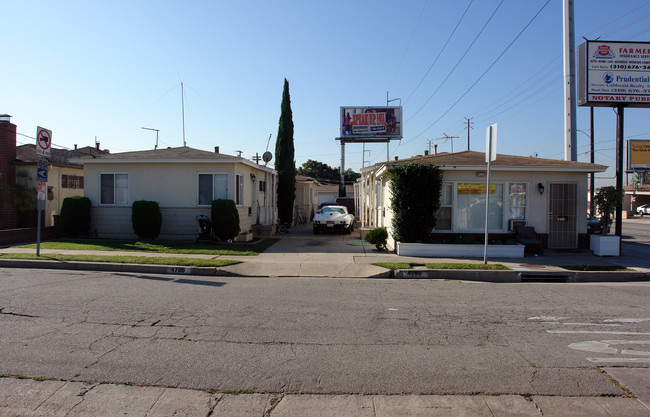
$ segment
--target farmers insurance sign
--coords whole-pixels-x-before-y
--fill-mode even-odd
[[[627,140],[628,159],[627,157],[628,165],[628,170],[635,171],[650,171],[650,140]]]
[[[352,138],[356,137],[363,138],[381,137],[386,138],[402,138],[402,107],[340,107],[340,115],[341,137],[347,137]]]
[[[627,107],[650,107],[650,43],[638,42],[588,41],[578,46],[578,104],[582,106],[612,106],[623,104]]]

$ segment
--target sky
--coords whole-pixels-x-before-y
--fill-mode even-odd
[[[275,149],[284,79],[289,80],[297,168],[310,158],[337,167],[341,164],[339,114],[341,106],[386,106],[387,96],[391,105],[403,105],[403,139],[389,144],[356,144],[345,145],[345,168],[359,169],[370,164],[417,155],[437,143],[439,152],[467,150],[467,118],[471,118],[470,150],[484,152],[486,127],[498,123],[497,153],[564,159],[563,33],[562,0],[520,0],[288,1],[78,1],[0,1],[4,21],[0,30],[3,41],[1,113],[9,114],[17,127],[19,144],[34,143],[37,125],[53,131],[53,147],[94,146],[95,142],[114,153],[155,148],[156,132],[141,127],[159,129],[159,147],[183,147],[183,115],[186,146],[211,151],[218,145],[222,153],[250,158]],[[650,1],[626,0],[617,1],[575,0],[575,35],[578,45],[584,38],[627,41],[650,41]],[[612,108],[595,108],[595,161],[611,168],[597,176],[598,184],[614,183],[616,116]],[[649,109],[625,109],[625,139],[650,139]],[[589,162],[589,108],[577,108],[578,161]]]

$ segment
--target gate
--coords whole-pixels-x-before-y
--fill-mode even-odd
[[[554,249],[575,249],[578,247],[577,226],[577,218],[576,214],[577,206],[577,184],[569,184],[551,183],[549,194],[549,226],[548,247]]]

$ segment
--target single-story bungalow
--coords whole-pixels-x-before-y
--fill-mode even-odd
[[[588,174],[592,172],[604,172],[607,167],[603,165],[578,162],[498,154],[491,166],[488,231],[496,234],[513,232],[518,225],[533,226],[544,248],[559,249],[588,248],[587,223]],[[437,224],[431,232],[437,235],[482,234],[485,228],[486,164],[484,152],[464,151],[463,152],[418,156],[374,165],[361,170],[361,178],[355,186],[360,225],[364,228],[387,227],[389,231],[388,247],[395,248],[395,242],[390,235],[392,215],[388,171],[391,166],[410,163],[425,164],[435,164],[442,171],[444,180],[441,195],[441,206],[437,214]]]
[[[181,240],[197,238],[199,227],[195,216],[202,215],[211,216],[211,202],[216,199],[232,199],[238,208],[241,233],[250,231],[255,224],[270,225],[276,222],[276,191],[277,173],[272,169],[243,158],[219,153],[218,147],[212,152],[185,147],[118,153],[75,159],[71,162],[83,164],[85,185],[84,195],[91,200],[91,233],[102,238],[135,238],[131,220],[131,207],[133,202],[139,200],[158,201],[163,219],[160,238]]]

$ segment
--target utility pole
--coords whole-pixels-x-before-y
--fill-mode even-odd
[[[466,126],[467,132],[467,149],[469,152],[470,148],[470,129],[472,129],[474,128],[470,125],[474,123],[470,120],[474,118],[469,118],[463,117],[466,119],[467,127]]]
[[[458,136],[450,136],[445,133],[443,133],[443,138],[439,138],[441,139],[445,139],[445,141],[450,140],[451,142],[451,151],[452,155],[454,153],[453,148],[453,139],[458,138],[460,137]]]
[[[431,154],[431,150],[432,144],[434,139],[429,139],[427,140],[428,144],[428,152],[430,156]]]

